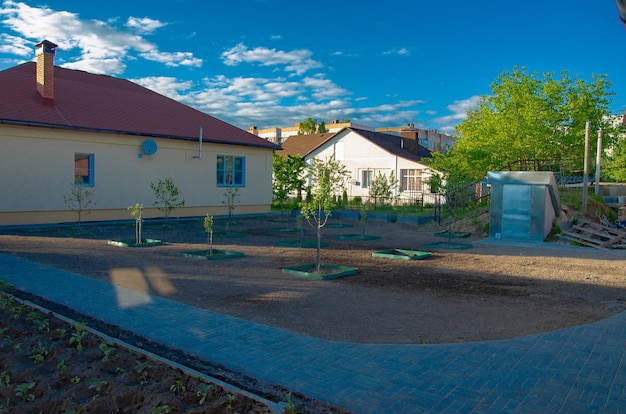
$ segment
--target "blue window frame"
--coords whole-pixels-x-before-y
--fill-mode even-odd
[[[75,153],[74,160],[74,169],[75,185],[80,185],[84,186],[93,187],[94,185],[94,154]]]
[[[240,157],[224,155],[218,155],[217,158],[216,181],[218,186],[238,186],[242,187],[245,186],[245,157]]]

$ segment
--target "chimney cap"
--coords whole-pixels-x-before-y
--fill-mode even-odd
[[[41,48],[45,51],[54,52],[54,50],[59,46],[47,40],[44,40],[34,45],[37,49]]]

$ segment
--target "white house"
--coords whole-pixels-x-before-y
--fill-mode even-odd
[[[368,200],[370,183],[380,173],[388,177],[392,174],[399,182],[394,196],[402,203],[411,203],[422,200],[425,204],[434,203],[436,195],[431,193],[427,182],[433,171],[421,161],[432,156],[430,151],[418,144],[416,140],[388,134],[354,128],[345,128],[335,133],[330,133],[292,136],[283,145],[278,154],[299,155],[310,165],[314,158],[324,160],[333,157],[344,165],[350,173],[347,191],[349,197],[360,196],[364,201]]]
[[[225,214],[224,194],[229,187],[238,187],[237,214],[270,212],[272,199],[272,155],[278,146],[213,117],[124,79],[88,73],[54,66],[55,44],[45,41],[36,45],[36,62],[29,62],[0,72],[0,209],[0,225],[51,223],[76,221],[76,213],[69,211],[64,199],[75,185],[83,185],[94,191],[95,209],[82,219],[90,221],[129,219],[128,206],[138,203],[145,204],[145,218],[161,216],[161,212],[152,207],[155,197],[150,185],[166,178],[172,178],[186,204],[175,210],[173,216],[202,216],[206,214]],[[82,184],[76,183],[76,177],[82,177]]]

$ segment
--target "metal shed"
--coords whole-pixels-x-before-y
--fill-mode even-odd
[[[490,237],[498,239],[509,239],[543,241],[550,233],[555,217],[560,215],[560,203],[557,185],[552,172],[501,171],[499,172],[488,172],[486,183],[491,185],[490,226]]]

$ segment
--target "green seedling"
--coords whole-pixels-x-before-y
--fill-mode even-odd
[[[126,372],[125,371],[123,368],[119,367],[117,367],[115,373],[115,374],[119,376],[120,375],[121,375]]]
[[[34,319],[33,321],[34,323],[37,327],[40,332],[44,331],[48,332],[49,330],[49,320],[46,318],[42,319]]]
[[[10,309],[11,306],[13,302],[13,300],[12,298],[5,295],[1,295],[3,296],[0,299],[0,309]]]
[[[1,373],[0,371],[0,387],[8,387],[10,384],[11,379],[10,375],[6,371],[2,371]]]
[[[75,346],[78,351],[82,351],[83,347],[82,341],[88,333],[86,329],[86,322],[82,322],[77,325],[74,325],[75,331],[70,338],[69,343]]]
[[[134,368],[135,372],[140,376],[142,384],[147,382],[148,378],[148,369],[150,366],[150,364],[146,362],[140,362],[138,361]]]
[[[70,410],[64,411],[64,413],[62,414],[79,414],[86,410],[86,408],[84,405],[77,410]]]
[[[209,390],[210,391],[212,387],[212,384],[200,383],[197,391],[196,394],[200,399],[199,401],[199,405],[203,405],[206,401],[208,394]]]
[[[32,321],[39,318],[39,314],[33,311],[26,314],[26,316],[27,320],[31,320]]]
[[[15,395],[23,399],[24,401],[31,402],[35,400],[35,395],[31,392],[37,383],[34,380],[33,382],[23,383],[16,386]]]
[[[155,414],[168,413],[171,411],[171,407],[170,407],[167,405],[162,405],[164,406],[159,406],[153,407],[150,411],[151,414]]]
[[[9,283],[2,280],[0,280],[0,291],[5,291],[10,289],[11,287],[11,285]]]
[[[232,410],[232,405],[236,397],[234,394],[228,393],[226,397],[226,410],[227,412],[231,412]]]
[[[285,396],[284,400],[287,404],[287,407],[285,407],[283,412],[286,414],[297,414],[297,412],[294,405],[291,392]]]
[[[62,372],[67,371],[68,367],[67,363],[63,360],[56,364],[57,371],[58,370]]]
[[[100,343],[99,348],[104,354],[104,355],[100,361],[105,362],[109,360],[112,353],[116,348],[115,344]]]
[[[36,363],[40,363],[44,362],[49,353],[49,350],[40,343],[42,342],[38,342],[37,345],[31,350],[35,353],[30,357]]]
[[[170,386],[170,390],[175,394],[180,394],[186,392],[186,386],[185,386],[183,381],[179,379],[172,385]]]
[[[100,394],[102,390],[108,383],[106,380],[102,380],[98,378],[91,379],[91,383],[88,388],[91,389],[95,389],[95,390],[98,396]]]
[[[62,339],[66,336],[67,332],[67,330],[62,328],[58,328],[57,327],[56,332],[60,339]]]
[[[21,304],[19,305],[11,306],[10,309],[10,311],[12,314],[13,319],[15,320],[19,319],[21,315],[23,310],[25,309],[25,305]]]
[[[81,378],[78,376],[73,376],[70,380],[71,383],[73,384],[77,384],[81,382]]]
[[[1,328],[0,329],[0,339],[9,339],[9,337],[7,333],[8,329],[9,328],[3,327]]]

